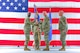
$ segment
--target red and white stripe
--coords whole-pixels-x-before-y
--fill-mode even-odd
[[[28,5],[29,6],[28,11],[32,12],[31,19],[32,21],[34,18],[34,4],[36,5],[38,9],[37,9],[39,13],[41,19],[42,19],[43,21],[44,17],[42,13],[43,11],[47,11],[45,12],[49,13],[49,8],[51,8],[52,16],[52,30],[53,28],[52,33],[52,42],[51,40],[50,45],[61,45],[60,38],[60,31],[58,29],[58,24],[59,16],[58,14],[59,10],[63,10],[64,11],[64,15],[67,19],[68,23],[68,31],[66,41],[68,46],[69,45],[80,45],[80,0],[29,0]],[[23,13],[7,12],[0,12],[0,45],[12,45],[16,46],[19,45],[23,46],[24,44],[24,42],[25,38],[23,29],[24,25],[24,19],[26,18],[27,14],[28,13]],[[32,46],[34,39],[33,34],[31,31],[29,46]],[[44,34],[42,34],[41,37],[41,46],[44,46],[45,45],[44,38]]]

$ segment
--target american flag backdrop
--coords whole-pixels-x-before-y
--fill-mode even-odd
[[[27,15],[27,11],[30,11],[32,13],[31,18],[30,16],[31,22],[34,18],[34,3],[37,7],[37,9],[39,13],[40,19],[44,19],[44,17],[42,13],[44,11],[46,11],[48,14],[51,7],[52,26],[52,40],[50,41],[50,45],[61,45],[60,38],[60,33],[58,29],[58,24],[59,16],[58,14],[59,10],[63,10],[64,11],[64,15],[67,19],[68,23],[68,31],[66,39],[67,45],[77,45],[75,46],[79,45],[80,47],[80,0],[27,0],[29,1],[25,0],[0,0],[0,45],[9,45],[9,46],[11,45],[16,46],[18,45],[23,46],[24,44],[24,42],[25,38],[23,29],[24,25],[24,19],[25,19]],[[29,46],[32,46],[34,39],[32,32],[31,31]],[[44,46],[45,44],[44,40],[44,36],[42,33],[41,38],[41,46]]]

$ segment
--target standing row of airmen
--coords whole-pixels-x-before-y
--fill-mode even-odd
[[[30,51],[30,49],[27,47],[30,40],[30,32],[32,30],[34,36],[34,43],[35,43],[35,46],[34,47],[35,47],[35,50],[40,50],[39,46],[40,46],[40,40],[41,40],[41,33],[44,32],[44,39],[45,39],[45,43],[46,43],[46,48],[44,49],[44,51],[49,51],[49,40],[48,39],[49,30],[50,30],[50,20],[49,17],[47,16],[47,13],[44,11],[43,14],[45,18],[44,18],[44,21],[43,22],[41,20],[40,21],[38,21],[38,12],[36,12],[36,18],[34,19],[34,21],[31,22],[30,20],[31,13],[29,11],[26,19],[26,18],[24,23],[26,24],[24,25],[24,33],[25,33],[25,47],[24,47],[24,50],[27,50]],[[59,12],[60,19],[59,20],[60,39],[62,43],[62,48],[60,49],[60,51],[65,51],[65,46],[66,46],[67,21],[66,18],[63,16],[63,11],[61,11]],[[32,25],[32,27],[31,26]],[[32,29],[31,29],[32,28]]]

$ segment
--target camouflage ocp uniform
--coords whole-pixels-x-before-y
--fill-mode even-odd
[[[60,35],[60,39],[62,43],[63,48],[66,44],[66,34],[68,29],[66,17],[62,16],[59,20],[59,25]]]
[[[33,29],[34,37],[35,49],[38,50],[39,49],[41,36],[40,35],[40,30],[37,29],[40,29],[40,24],[38,22],[37,24],[35,20],[33,24]]]
[[[48,16],[45,16],[43,23],[43,27],[44,37],[46,44],[46,48],[49,49],[49,43],[48,36],[50,28],[50,21]],[[45,48],[45,50],[46,50],[46,49]]]
[[[26,17],[28,18],[25,18],[25,22],[23,23],[25,23],[24,28],[25,40],[25,42],[26,48],[30,39],[30,34],[31,28],[30,17]]]

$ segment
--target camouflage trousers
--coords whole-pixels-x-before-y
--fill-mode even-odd
[[[28,45],[28,43],[30,39],[30,33],[25,33],[25,45]]]
[[[44,32],[44,37],[46,45],[47,47],[49,45],[48,34],[48,32]]]
[[[34,35],[34,40],[35,46],[34,44],[36,50],[37,49],[38,49],[40,45],[41,35],[40,37],[41,33],[39,32],[35,32]]]
[[[62,43],[62,46],[65,46],[66,44],[66,32],[60,31],[60,39]]]

